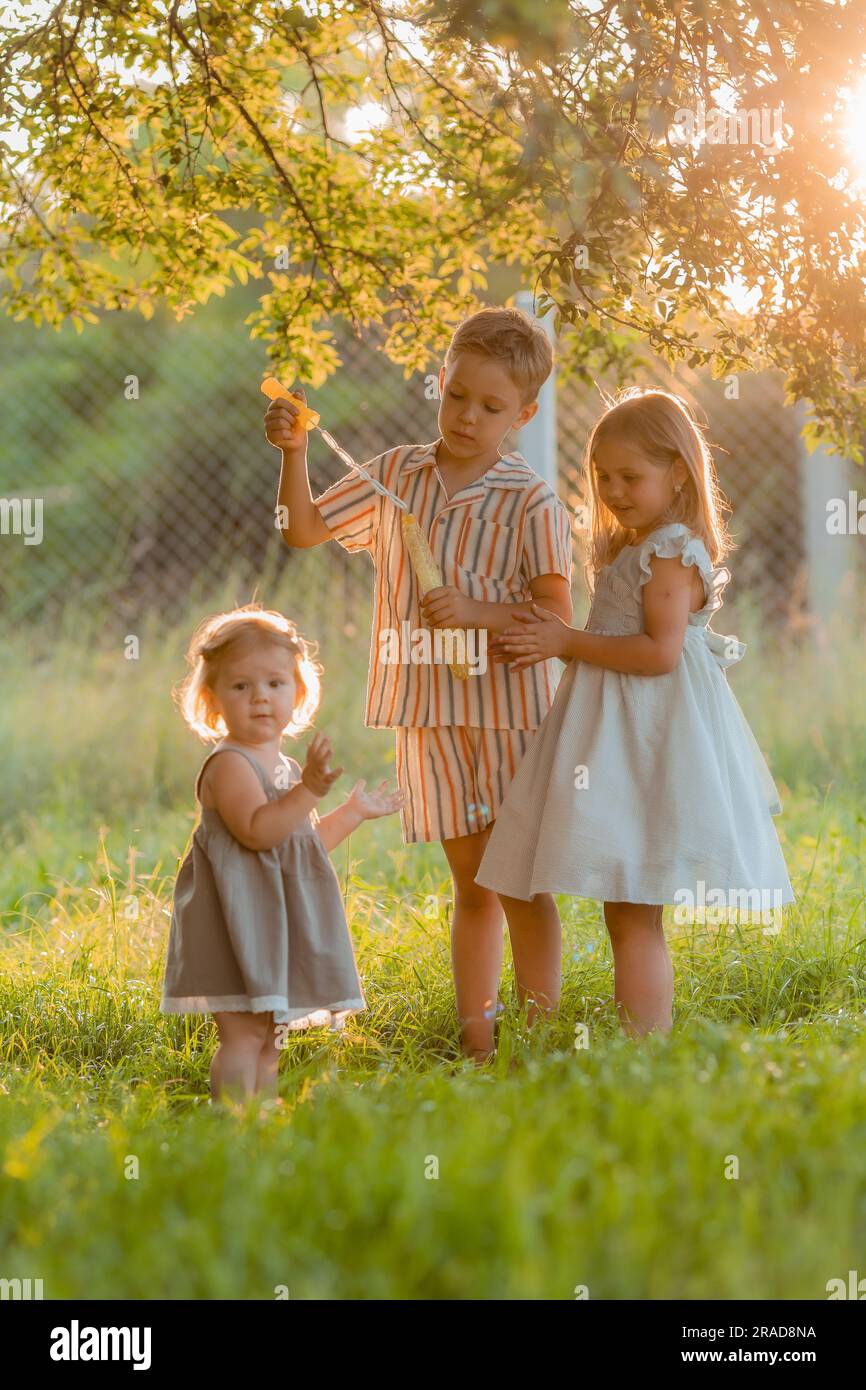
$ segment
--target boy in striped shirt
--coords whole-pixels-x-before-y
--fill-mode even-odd
[[[405,843],[440,839],[453,878],[452,959],[463,1052],[480,1062],[492,1055],[497,993],[502,961],[502,910],[507,918],[520,1001],[530,1000],[528,1019],[559,1004],[561,972],[561,928],[553,895],[539,893],[529,902],[499,895],[474,883],[493,820],[530,738],[550,708],[559,674],[553,658],[517,671],[486,658],[488,635],[502,631],[535,603],[571,622],[571,537],[568,513],[553,491],[516,451],[503,456],[498,449],[508,430],[523,427],[538,410],[536,397],[554,362],[545,330],[520,310],[490,308],[470,316],[456,329],[440,372],[439,436],[433,443],[392,447],[365,465],[370,474],[409,504],[443,573],[443,584],[422,598],[402,538],[400,510],[358,474],[349,474],[313,500],[306,468],[307,437],[289,400],[273,400],[266,413],[266,438],[283,452],[278,502],[289,519],[282,536],[288,545],[306,548],[335,538],[348,552],[367,550],[375,564],[375,605],[370,651],[365,722],[368,727],[395,727],[398,783],[406,795],[400,819]],[[468,630],[472,659],[468,679],[458,679],[450,668],[448,643],[429,641],[441,629]]]

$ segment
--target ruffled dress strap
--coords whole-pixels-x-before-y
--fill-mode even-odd
[[[746,652],[746,645],[737,638],[716,632],[708,626],[711,615],[723,606],[722,594],[732,576],[726,566],[713,566],[703,540],[697,536],[683,523],[671,523],[659,528],[644,539],[638,550],[639,571],[635,593],[640,600],[640,591],[652,577],[651,558],[655,554],[662,558],[680,558],[684,565],[697,567],[704,585],[706,601],[701,609],[689,615],[689,626],[702,628],[707,646],[720,667],[725,668],[741,660]]]

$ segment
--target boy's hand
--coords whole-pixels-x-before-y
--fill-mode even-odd
[[[443,586],[429,590],[427,594],[420,599],[420,608],[423,616],[430,626],[442,628],[467,627],[472,626],[475,605],[473,600],[453,586]]]
[[[565,659],[564,654],[568,637],[573,630],[555,614],[533,603],[531,613],[515,613],[515,619],[521,626],[508,628],[494,636],[488,647],[496,660],[509,662],[513,670],[519,670],[536,663],[554,657]]]
[[[317,796],[324,796],[343,771],[342,767],[332,770],[328,769],[332,750],[330,741],[322,732],[316,732],[309,746],[301,779],[305,786]]]
[[[273,446],[290,453],[305,453],[307,444],[307,432],[298,422],[298,412],[292,401],[285,398],[278,398],[271,401],[265,413],[265,437]],[[304,390],[300,388],[293,393],[301,402],[306,403]]]
[[[398,810],[405,800],[405,793],[399,789],[393,792],[387,792],[388,779],[384,779],[375,789],[366,790],[365,780],[361,779],[356,783],[345,803],[359,814],[363,820],[377,818],[393,813]]]

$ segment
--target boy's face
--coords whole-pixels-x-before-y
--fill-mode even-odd
[[[520,429],[534,416],[538,408],[537,401],[523,407],[519,390],[502,363],[481,353],[467,350],[456,355],[446,368],[442,367],[439,374],[440,402],[437,425],[450,455],[469,462],[485,454],[494,453],[510,428]]]

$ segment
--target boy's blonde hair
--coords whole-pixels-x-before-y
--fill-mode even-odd
[[[552,370],[554,359],[551,343],[543,327],[522,310],[515,308],[485,308],[468,317],[456,329],[445,355],[446,369],[457,354],[463,351],[477,351],[501,362],[521,394],[521,406],[532,403]]]
[[[733,545],[721,513],[731,509],[718,484],[712,453],[690,405],[678,395],[656,388],[629,387],[606,399],[607,408],[592,428],[584,454],[583,464],[590,490],[590,527],[589,566],[593,576],[605,565],[611,562],[624,546],[635,543],[634,529],[623,527],[599,497],[593,454],[600,444],[616,438],[634,448],[653,464],[670,467],[679,457],[687,468],[687,479],[658,524],[681,522],[703,541],[713,565],[719,564]]]
[[[313,659],[315,645],[302,638],[291,621],[277,611],[264,609],[256,602],[205,618],[197,627],[188,646],[186,659],[193,669],[171,693],[187,725],[205,741],[212,742],[225,737],[228,730],[215,702],[213,690],[221,665],[228,655],[266,645],[276,645],[292,653],[297,687],[303,692],[293,710],[291,721],[281,733],[293,736],[309,727],[319,703],[321,666]]]

